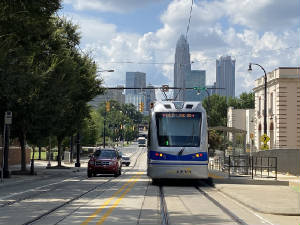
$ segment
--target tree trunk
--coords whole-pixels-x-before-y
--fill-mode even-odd
[[[24,132],[21,131],[20,135],[19,133],[19,139],[21,150],[21,171],[26,171],[26,148],[25,144],[26,140]]]
[[[41,160],[41,146],[38,146],[39,152],[39,160]]]
[[[33,150],[32,155],[31,161],[30,174],[33,175],[34,175],[34,165],[35,151],[35,146],[33,146],[32,149]]]
[[[62,151],[61,147],[63,138],[59,137],[57,137],[58,151],[57,162],[58,160],[58,167],[61,167],[61,149]]]

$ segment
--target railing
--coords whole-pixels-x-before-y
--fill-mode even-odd
[[[210,168],[213,169],[225,172],[228,172],[228,177],[241,176],[251,176],[253,180],[255,176],[256,177],[267,178],[273,178],[277,180],[277,157],[260,157],[245,155],[231,155],[225,158],[220,156],[214,158],[214,160],[210,162]],[[274,172],[275,176],[269,175]]]
[[[263,177],[263,170],[267,170],[267,176],[264,177],[271,178],[275,178],[277,181],[277,157],[256,157],[252,156],[251,159],[252,167],[251,165],[252,172],[251,170],[252,178],[253,179],[254,174],[257,175],[257,170],[261,171],[260,172],[260,177]],[[270,170],[271,168],[271,172],[275,171],[275,176],[270,176]]]

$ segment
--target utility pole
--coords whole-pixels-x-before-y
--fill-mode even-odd
[[[105,148],[106,144],[106,115],[108,111],[109,113],[110,109],[110,103],[111,102],[107,101],[105,107],[105,113],[104,111],[105,115],[104,118],[104,122],[103,126],[104,124],[103,131],[103,148]]]
[[[3,156],[2,167],[1,178],[8,178],[10,177],[10,173],[8,167],[8,163],[9,145],[10,130],[10,126],[12,123],[12,113],[11,111],[7,111],[5,112],[4,123],[4,128],[3,137],[4,135]]]
[[[80,167],[80,134],[78,130],[76,137],[76,145],[77,155],[77,159],[75,165],[75,167]]]
[[[70,140],[70,161],[68,162],[73,163],[73,135],[71,135]]]

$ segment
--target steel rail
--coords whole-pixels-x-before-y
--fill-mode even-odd
[[[227,208],[212,197],[206,192],[199,187],[200,186],[195,186],[196,189],[202,194],[210,201],[232,219],[238,224],[241,225],[249,225],[246,223],[236,215]],[[201,184],[205,186],[210,186],[211,188],[211,185],[209,185],[203,182],[200,182]]]
[[[30,225],[35,223],[45,217],[56,211],[61,208],[73,202],[74,201],[79,199],[89,193],[106,184],[115,179],[117,178],[115,177],[113,177],[108,180],[100,184],[96,185],[88,190],[76,196],[61,204],[34,218],[22,224],[23,225]],[[60,222],[69,216],[75,211],[76,211],[83,206],[81,205],[79,206],[61,219],[58,221]],[[137,162],[141,155],[142,155],[143,151],[141,151],[139,155],[138,155],[132,168],[133,169],[136,165]],[[131,169],[127,169],[121,176],[122,176]],[[104,192],[101,192],[98,196],[102,194]],[[86,205],[89,201],[88,201],[84,204]]]

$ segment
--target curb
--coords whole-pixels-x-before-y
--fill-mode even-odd
[[[300,216],[300,213],[287,213],[273,212],[266,210],[264,210],[258,209],[246,203],[245,203],[237,198],[227,193],[226,193],[220,189],[218,188],[214,188],[219,192],[220,192],[226,196],[233,199],[244,206],[251,209],[252,210],[259,213],[268,214],[276,215],[287,216]]]
[[[267,180],[243,179],[228,178],[214,179],[213,177],[213,182],[217,184],[233,184],[258,185],[272,185],[285,186],[289,186],[289,181],[285,181],[271,180]]]

